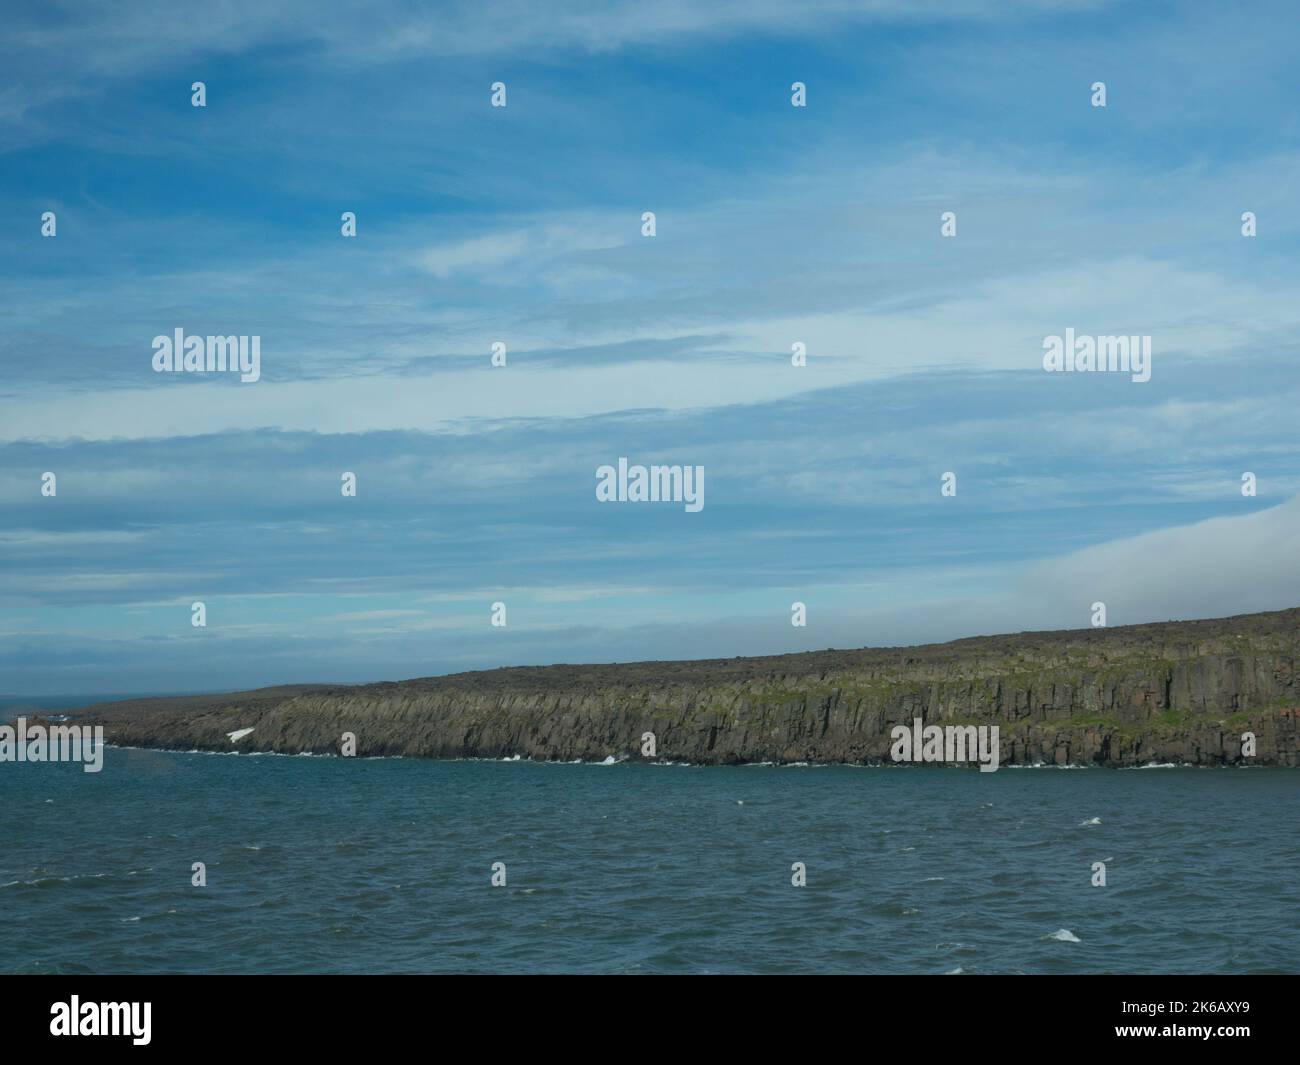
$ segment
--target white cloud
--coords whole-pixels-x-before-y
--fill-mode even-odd
[[[323,621],[356,621],[383,620],[410,617],[425,617],[425,612],[417,610],[395,609],[383,610],[360,611],[337,614],[321,619]]]
[[[528,364],[525,343],[512,342],[509,367],[493,371],[487,364],[489,334],[478,339],[483,365],[448,369],[421,376],[275,381],[275,339],[262,340],[262,382],[229,387],[198,378],[162,380],[148,371],[148,349],[140,353],[141,378],[151,387],[115,390],[111,404],[95,393],[36,392],[11,410],[0,428],[0,440],[154,438],[264,428],[337,433],[396,429],[457,430],[475,419],[573,418],[637,409],[686,410],[765,402],[806,392],[930,369],[1041,371],[1042,337],[1073,327],[1080,333],[1153,333],[1153,382],[1176,360],[1272,353],[1270,338],[1280,342],[1300,331],[1300,311],[1283,280],[1256,279],[1250,285],[1165,263],[1127,257],[983,282],[956,300],[929,302],[905,311],[848,311],[805,316],[739,320],[696,314],[670,315],[637,324],[603,319],[572,331],[527,337],[538,347],[562,337],[561,347],[694,335],[704,328],[727,332],[735,350],[772,352],[772,360],[735,362],[714,359],[630,362],[582,367]],[[501,262],[521,249],[525,239],[518,234],[469,241],[427,254],[429,269],[444,271]],[[787,362],[791,341],[803,340],[811,357],[809,366],[796,370]],[[1156,384],[1133,384],[1133,390],[1147,389],[1154,401]]]
[[[88,72],[129,74],[200,51],[238,52],[282,39],[322,43],[332,61],[352,65],[420,55],[471,55],[558,48],[604,51],[634,44],[659,43],[685,37],[727,37],[758,31],[800,34],[822,32],[836,25],[877,21],[996,20],[1105,6],[1108,0],[1007,0],[992,6],[985,0],[808,0],[794,5],[782,0],[715,0],[707,5],[688,0],[606,0],[600,3],[535,4],[529,0],[495,0],[490,4],[439,4],[431,10],[395,3],[377,3],[353,10],[345,5],[324,17],[316,0],[286,0],[272,5],[259,0],[237,0],[180,8],[166,0],[149,0],[124,6],[107,0],[78,0],[62,18],[34,20],[11,18],[5,35],[12,51],[41,55],[75,52]]]
[[[1300,495],[1275,507],[1235,517],[1220,517],[1185,526],[1163,529],[1091,547],[1065,557],[1029,567],[1018,593],[1031,602],[1065,604],[1081,615],[1092,601],[1106,602],[1110,624],[1195,617],[1211,617],[1300,606],[1300,502]]]
[[[466,270],[472,271],[498,266],[515,258],[523,252],[529,242],[525,231],[515,231],[488,235],[426,249],[415,254],[413,260],[417,267],[443,279],[455,272]]]

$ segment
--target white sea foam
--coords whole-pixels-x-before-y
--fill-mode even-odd
[[[0,887],[21,886],[38,886],[49,883],[68,883],[83,879],[96,879],[108,877],[110,873],[100,873],[96,874],[77,874],[69,876],[47,876],[25,881],[19,880],[7,882]]]
[[[294,753],[265,751],[209,750],[195,748],[187,749],[106,744],[106,746],[124,750],[129,750],[171,754],[190,754],[223,757],[299,757],[306,756],[326,758],[342,757],[331,753],[319,754],[312,752],[298,752]],[[402,760],[408,756],[364,756],[359,760]]]

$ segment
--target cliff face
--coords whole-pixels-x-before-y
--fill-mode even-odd
[[[79,722],[104,724],[108,743],[179,749],[338,753],[344,732],[356,735],[356,755],[604,760],[608,756],[640,758],[643,732],[654,732],[658,759],[713,764],[761,761],[888,762],[891,727],[920,718],[926,724],[999,725],[1002,764],[1095,764],[1122,766],[1167,762],[1219,765],[1240,762],[1242,733],[1256,735],[1255,764],[1296,766],[1300,609],[1215,620],[977,638],[924,647],[819,652],[746,659],[516,668],[356,687],[300,686],[226,695],[106,703],[76,712]],[[251,728],[252,733],[232,744],[226,733]]]

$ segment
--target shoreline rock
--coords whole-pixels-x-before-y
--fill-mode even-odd
[[[422,679],[351,686],[299,685],[228,694],[103,703],[69,712],[78,723],[104,725],[106,742],[120,746],[276,753],[338,753],[344,732],[356,735],[356,756],[395,755],[437,758],[502,758],[516,755],[546,761],[602,761],[611,755],[639,760],[643,733],[655,733],[655,761],[725,764],[772,762],[875,764],[889,761],[890,729],[919,717],[927,724],[999,725],[1003,765],[1297,765],[1297,658],[1300,651],[1300,608],[1221,619],[970,638],[944,644],[712,660],[508,668]],[[1240,757],[1242,733],[1256,734],[1256,757]],[[227,734],[251,728],[235,747]]]

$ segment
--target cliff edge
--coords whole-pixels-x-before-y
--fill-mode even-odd
[[[891,727],[921,718],[926,725],[999,725],[1002,764],[1092,764],[1118,767],[1167,762],[1214,766],[1240,763],[1242,733],[1255,733],[1257,748],[1251,764],[1296,766],[1300,608],[1219,619],[970,638],[944,644],[712,660],[507,668],[422,679],[351,686],[300,685],[221,695],[136,700],[96,705],[72,712],[79,723],[102,724],[110,744],[177,749],[339,753],[343,733],[355,734],[357,755],[605,760],[608,756],[640,758],[643,732],[655,733],[656,759],[704,764],[751,762],[888,762]],[[233,743],[228,733],[253,729]]]

